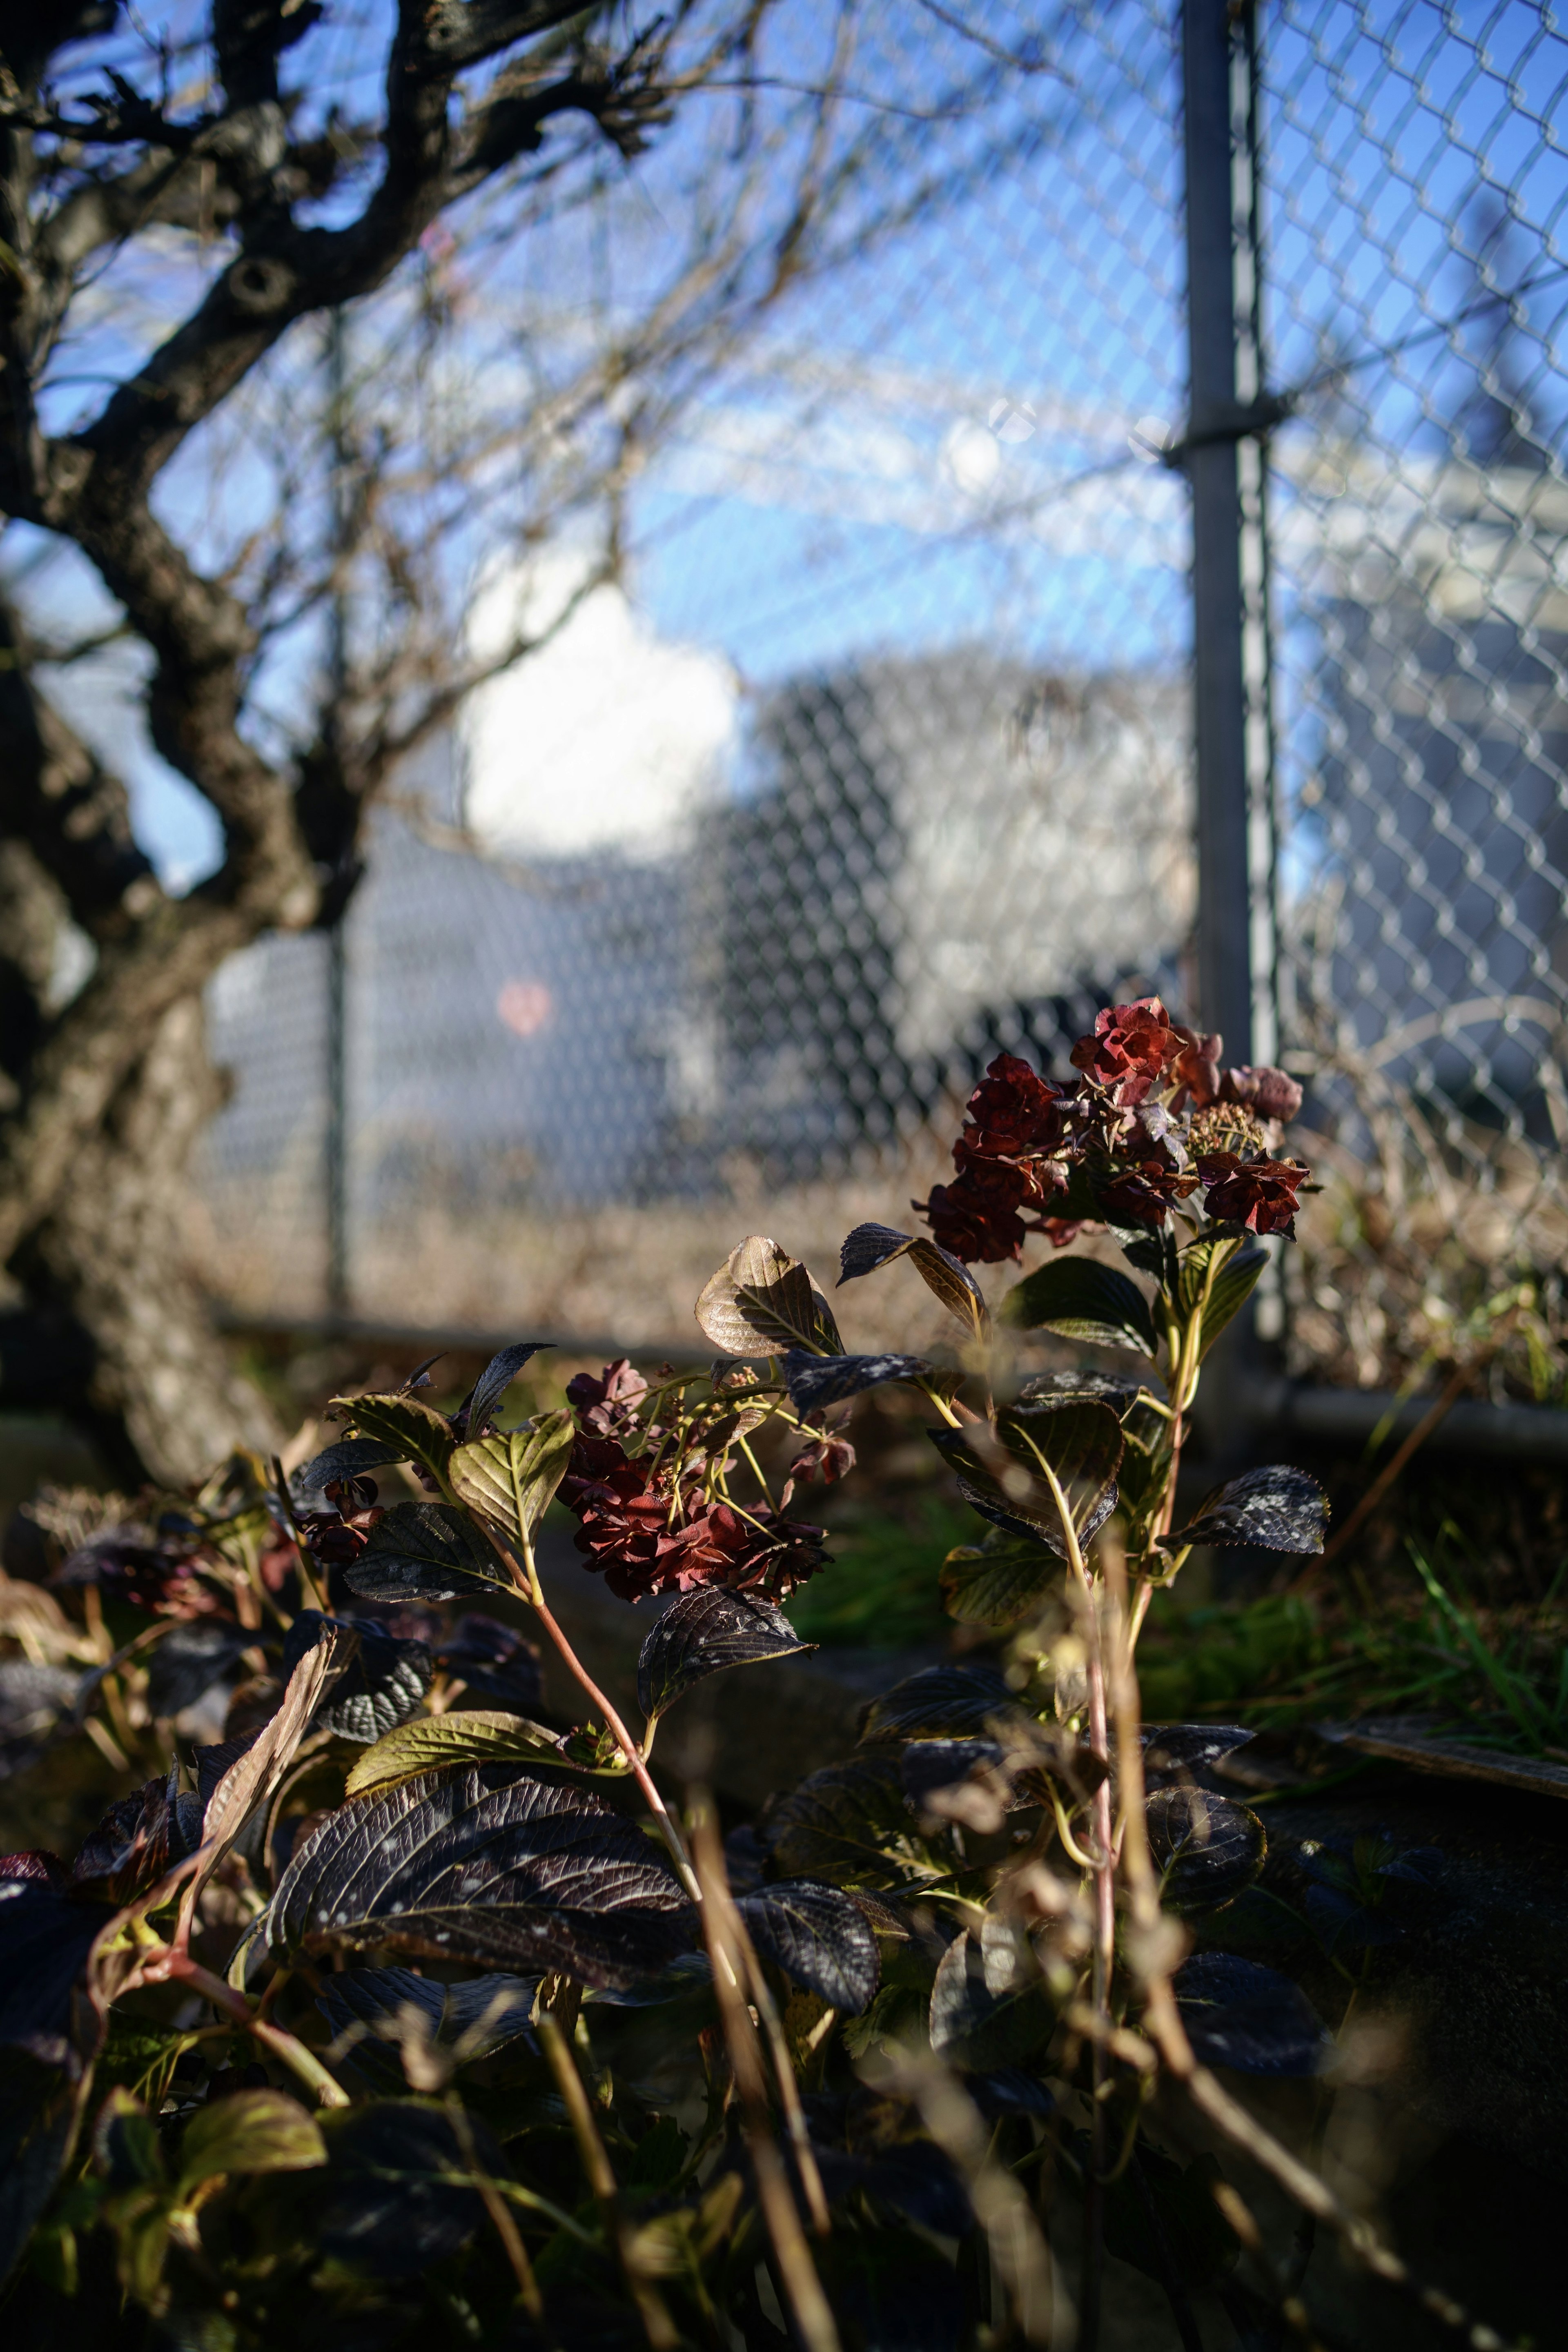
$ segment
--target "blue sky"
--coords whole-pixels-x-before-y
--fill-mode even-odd
[[[1186,648],[1185,529],[1180,484],[1130,452],[1130,429],[1176,429],[1184,404],[1179,140],[1171,11],[1137,0],[1104,7],[985,7],[970,16],[1009,45],[1049,24],[1052,56],[1072,79],[1018,77],[985,126],[1002,153],[884,249],[795,294],[739,369],[706,387],[681,432],[637,485],[629,514],[632,592],[660,632],[721,652],[755,686],[873,650],[918,651],[967,640],[1081,669],[1176,663]],[[1401,11],[1395,37],[1368,32],[1381,12],[1337,0],[1296,1],[1266,11],[1271,262],[1279,288],[1268,312],[1277,382],[1311,373],[1330,340],[1352,352],[1408,335],[1467,295],[1452,237],[1489,180],[1510,186],[1524,216],[1510,248],[1531,272],[1559,259],[1568,172],[1548,122],[1568,50],[1522,0],[1457,10],[1463,30],[1485,36],[1485,66],[1429,0]],[[216,832],[201,802],[134,737],[133,679],[96,683],[83,716],[128,757],[137,830],[166,873],[188,879],[213,861]],[[605,193],[601,247],[575,222],[542,235],[522,282],[586,304],[585,270],[634,280],[658,233],[663,163],[657,155]],[[1372,427],[1395,448],[1413,444],[1454,395],[1454,361],[1440,341],[1356,380]],[[376,11],[330,18],[309,59],[312,105],[353,97]],[[881,9],[859,75],[871,87],[929,97],[942,62],[897,58],[907,9]],[[1532,295],[1530,326],[1549,378],[1567,279]],[[973,164],[983,142],[963,125],[911,133]],[[101,396],[92,385],[61,383],[55,414],[62,424]],[[110,364],[131,347],[100,329],[87,362]],[[67,570],[55,593],[79,611],[91,589]],[[800,19],[803,60],[814,29],[810,9]]]

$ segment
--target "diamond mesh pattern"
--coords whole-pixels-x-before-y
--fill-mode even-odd
[[[903,226],[802,285],[756,342],[703,387],[631,493],[626,594],[595,597],[557,646],[487,699],[406,788],[417,809],[380,822],[350,922],[347,1106],[351,1301],[363,1317],[688,1339],[695,1292],[742,1232],[774,1230],[829,1275],[843,1232],[925,1190],[943,1171],[958,1097],[1001,1044],[1056,1058],[1119,981],[1171,986],[1194,907],[1185,682],[1185,489],[1153,457],[1184,409],[1177,56],[1173,19],[1149,0],[948,11],[1015,58],[1037,47],[1051,72],[991,72],[985,107],[943,117],[902,5],[860,10],[854,84],[921,105],[924,119],[887,118],[879,196],[908,196]],[[319,1269],[323,1205],[275,1192],[247,1223],[249,1127],[283,1115],[267,1080],[269,1007],[235,982],[216,1008],[217,1047],[239,1069],[239,1095],[213,1138],[209,1194],[246,1238],[245,1304],[271,1307],[295,1217],[310,1234],[291,1263]],[[563,298],[570,272],[544,253],[538,332],[579,351],[595,321]],[[648,222],[636,190],[606,197],[605,251],[636,253]],[[493,864],[430,846],[433,827],[462,819],[486,839]],[[316,971],[314,944],[279,942],[252,961]],[[889,1337],[915,1302],[889,1285]],[[559,591],[560,555],[539,567],[540,594]],[[853,1328],[874,1343],[868,1295]]]
[[[1187,727],[1187,490],[1156,458],[1185,411],[1178,14],[1171,0],[966,8],[998,60],[981,105],[944,114],[900,5],[863,9],[856,82],[898,100],[876,153],[900,226],[800,283],[762,335],[704,380],[626,495],[625,587],[592,597],[555,646],[480,702],[379,823],[350,926],[346,1079],[352,1305],[392,1321],[528,1325],[631,1342],[689,1336],[690,1297],[742,1231],[773,1230],[828,1270],[838,1236],[940,1175],[960,1093],[999,1045],[1052,1062],[1110,988],[1159,985],[1184,1005],[1194,888]],[[1512,1284],[1530,1282],[1545,1332],[1561,1320],[1568,859],[1568,478],[1564,478],[1568,36],[1542,0],[1279,0],[1259,16],[1266,381],[1295,400],[1268,451],[1268,533],[1275,644],[1272,981],[1281,1054],[1310,1078],[1308,1153],[1328,1178],[1293,1258],[1289,1338],[1296,1370],[1376,1385],[1485,1337]],[[258,1308],[321,1302],[326,1086],[319,942],[259,949],[216,992],[213,1026],[239,1086],[212,1139],[207,1188],[230,1286]],[[577,369],[605,309],[601,257],[644,252],[650,222],[635,175],[605,192],[591,253],[579,218],[537,230],[539,381]],[[910,1301],[889,1291],[859,1302],[857,1339],[896,1338]],[[435,846],[458,823],[484,839],[485,860]],[[559,552],[522,589],[560,593]]]
[[[1284,1033],[1309,1067],[1334,1186],[1314,1218],[1295,1331],[1302,1361],[1363,1382],[1416,1367],[1519,1276],[1552,1283],[1568,1232],[1561,1174],[1568,851],[1568,484],[1563,474],[1568,158],[1560,128],[1568,84],[1568,35],[1547,8],[1510,3],[1462,13],[1427,1],[1287,0],[1268,13],[1262,62],[1268,252],[1266,319],[1273,382],[1306,387],[1272,451],[1283,827]]]

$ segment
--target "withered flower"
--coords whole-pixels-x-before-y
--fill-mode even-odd
[[[1131,1108],[1141,1102],[1160,1082],[1184,1050],[1184,1037],[1170,1023],[1162,1001],[1157,996],[1103,1010],[1097,1015],[1094,1033],[1079,1040],[1070,1054],[1071,1064],[1109,1092],[1117,1108]]]
[[[648,1382],[626,1360],[622,1358],[605,1366],[598,1379],[587,1372],[580,1373],[566,1384],[565,1394],[584,1428],[600,1436],[625,1436],[635,1424],[637,1410],[648,1393]]]
[[[1271,1066],[1245,1066],[1225,1069],[1219,1081],[1218,1100],[1247,1106],[1263,1118],[1287,1123],[1299,1114],[1303,1097],[1301,1086],[1286,1072]]]
[[[1170,1154],[1159,1148],[1122,1160],[1096,1187],[1099,1202],[1109,1221],[1162,1226],[1171,1206],[1191,1194],[1197,1187],[1198,1176],[1189,1169],[1178,1165]]]
[[[1003,1053],[994,1059],[969,1098],[961,1144],[971,1158],[1018,1160],[1048,1153],[1061,1146],[1067,1132],[1062,1114],[1063,1091],[1040,1076],[1019,1056]]]
[[[1293,1238],[1299,1191],[1311,1172],[1303,1163],[1264,1157],[1245,1160],[1227,1151],[1205,1156],[1197,1163],[1205,1192],[1208,1215],[1219,1222],[1237,1222],[1257,1234],[1282,1233]]]

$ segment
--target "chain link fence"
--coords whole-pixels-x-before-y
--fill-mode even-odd
[[[1295,416],[1271,442],[1269,542],[1274,569],[1281,1028],[1311,1077],[1315,1157],[1329,1180],[1299,1266],[1292,1339],[1299,1369],[1362,1386],[1417,1374],[1429,1358],[1487,1352],[1520,1282],[1534,1290],[1524,1349],[1506,1352],[1527,1393],[1555,1394],[1552,1351],[1568,1226],[1563,1179],[1568,842],[1568,483],[1563,477],[1568,316],[1568,30],[1546,6],[1342,5],[1340,0],[1287,0],[1267,11],[1259,47],[1265,224],[1264,336],[1270,383],[1290,392]]]
[[[663,1341],[688,1332],[693,1295],[742,1231],[771,1230],[824,1268],[850,1223],[890,1215],[941,1172],[963,1091],[1002,1045],[1050,1066],[1110,992],[1159,988],[1185,1009],[1196,995],[1190,492],[1178,459],[1189,405],[1181,20],[1171,0],[967,12],[997,55],[1051,68],[999,71],[988,117],[921,126],[924,198],[871,262],[806,284],[743,358],[710,383],[630,493],[623,581],[589,593],[546,649],[483,693],[381,814],[337,963],[323,940],[267,941],[224,972],[211,1004],[215,1051],[237,1075],[203,1171],[214,1264],[247,1313]],[[1310,1078],[1308,1152],[1327,1172],[1287,1306],[1292,1370],[1369,1387],[1414,1372],[1528,1277],[1549,1334],[1568,1220],[1560,1177],[1568,742],[1563,351],[1567,38],[1538,0],[1477,8],[1274,0],[1234,31],[1257,201],[1237,250],[1237,292],[1277,429],[1245,440],[1252,609],[1271,616],[1272,667],[1250,677],[1256,1040]],[[558,547],[504,585],[544,609],[572,593],[574,550]],[[891,7],[870,11],[861,82],[900,33]],[[555,289],[534,323],[540,337],[584,332]]]

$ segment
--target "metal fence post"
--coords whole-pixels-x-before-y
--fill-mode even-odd
[[[1228,1061],[1251,1059],[1253,1020],[1242,506],[1237,439],[1246,427],[1238,397],[1237,363],[1235,60],[1237,25],[1228,0],[1184,0],[1182,17],[1190,411],[1182,455],[1192,489],[1194,740],[1197,789],[1198,909],[1197,978],[1199,1015],[1205,1028],[1221,1031]]]
[[[331,1318],[346,1316],[351,1303],[349,1202],[347,905],[341,901],[327,933],[325,1200],[326,1213],[326,1307]],[[346,552],[350,530],[347,441],[345,425],[346,378],[346,330],[341,305],[329,314],[327,342],[331,501],[334,551],[340,558]],[[346,585],[340,574],[333,586],[328,611],[328,739],[336,744],[341,728],[348,670]]]

